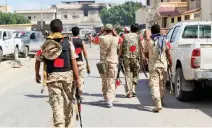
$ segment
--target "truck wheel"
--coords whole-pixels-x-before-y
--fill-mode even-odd
[[[14,60],[17,60],[19,56],[19,51],[17,47],[16,46],[13,56]]]
[[[25,47],[23,53],[23,57],[26,58],[28,57],[29,50],[28,47]]]
[[[175,97],[180,101],[187,101],[191,100],[193,92],[194,91],[183,91],[182,88],[183,84],[188,84],[188,81],[185,80],[183,74],[182,68],[180,67],[179,67],[176,72],[175,79]]]
[[[2,61],[3,57],[3,52],[0,48],[0,63]]]

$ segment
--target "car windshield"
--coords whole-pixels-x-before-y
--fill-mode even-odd
[[[15,36],[15,38],[23,38],[25,36],[26,32],[14,32]]]
[[[2,32],[0,30],[0,40],[2,36]]]
[[[26,38],[28,37],[32,34],[29,32],[27,32],[21,37]]]

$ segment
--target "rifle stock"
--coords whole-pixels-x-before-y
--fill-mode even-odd
[[[173,95],[174,95],[174,90],[172,82],[172,75],[170,67],[168,66],[167,70],[169,78],[170,88],[170,94]]]

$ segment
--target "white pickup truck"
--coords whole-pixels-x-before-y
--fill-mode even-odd
[[[212,84],[212,27],[212,22],[204,21],[196,21],[192,22],[185,22],[179,23],[172,27],[166,36],[169,41],[171,44],[171,52],[173,60],[172,73],[172,81],[174,86],[176,98],[181,101],[187,101],[193,98],[194,91],[195,89],[200,87],[211,86]]]
[[[4,57],[9,55],[13,55],[13,58],[16,59],[18,58],[19,54],[19,48],[21,47],[21,43],[23,43],[19,41],[15,41],[13,31],[11,30],[0,29],[0,63]]]

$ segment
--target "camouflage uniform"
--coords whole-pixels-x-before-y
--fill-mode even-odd
[[[167,59],[165,50],[169,49],[169,48],[166,42],[163,46],[163,50],[161,56],[158,50],[159,48],[158,44],[158,40],[155,41],[151,39],[151,40],[146,43],[145,46],[145,52],[148,52],[149,54],[149,72],[150,76],[149,81],[150,90],[152,95],[152,98],[156,106],[162,107],[161,103],[163,99],[165,91],[166,74],[167,70]]]
[[[101,61],[104,61],[106,65],[106,73],[101,75],[102,81],[102,90],[104,98],[107,102],[113,102],[115,98],[115,81],[117,73],[118,56],[117,54],[118,42],[119,38],[111,35],[104,35],[106,36],[101,36],[99,37],[100,43],[100,57]]]
[[[55,128],[56,127],[62,127],[60,128],[69,127],[74,127],[73,104],[72,104],[74,97],[73,98],[74,94],[73,77],[73,73],[72,71],[68,71],[66,72],[59,72],[47,73],[47,78],[46,83],[48,88],[49,96],[49,102],[52,108],[53,114],[53,119]],[[72,59],[76,59],[78,57],[76,56],[74,47],[72,43],[70,43],[71,55]],[[60,33],[56,33],[52,35],[48,38],[62,38]],[[36,55],[36,59],[42,62],[43,61],[43,57],[41,52],[40,56],[39,54]],[[42,51],[44,52],[43,48],[44,49],[49,46],[44,43]]]
[[[85,70],[84,66],[84,62],[82,61],[78,61],[77,63],[78,69],[79,73],[78,71],[79,74],[81,85],[79,89],[82,91],[83,91],[84,79],[84,70]]]
[[[138,83],[139,77],[140,65],[139,61],[140,57],[140,47],[141,49],[140,42],[141,40],[137,33],[129,33],[124,35],[123,50],[123,56],[125,72],[125,76],[127,81],[126,80],[125,90],[128,97],[131,97],[132,94],[136,94],[135,88]]]

